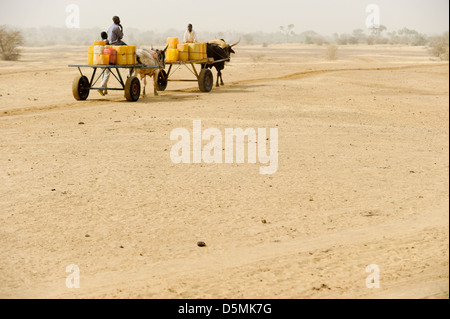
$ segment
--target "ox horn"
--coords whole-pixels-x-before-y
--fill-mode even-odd
[[[236,47],[241,41],[240,39],[239,41],[231,45],[232,49],[235,45]]]

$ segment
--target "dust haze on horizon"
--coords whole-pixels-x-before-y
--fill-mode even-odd
[[[197,31],[222,32],[228,31],[247,32],[276,32],[280,30],[280,26],[295,25],[294,32],[299,33],[309,29],[325,35],[348,32],[357,29],[366,29],[366,5],[377,4],[380,8],[380,23],[387,27],[389,31],[398,30],[405,27],[427,34],[437,34],[449,30],[449,2],[445,0],[398,0],[394,1],[382,0],[365,1],[361,0],[319,0],[315,1],[299,0],[295,1],[283,0],[248,0],[244,1],[230,0],[224,2],[200,0],[183,1],[179,0],[165,1],[142,1],[135,0],[121,1],[117,0],[101,1],[79,0],[44,0],[30,1],[21,0],[9,1],[1,0],[0,5],[0,25],[7,25],[18,28],[26,28],[50,26],[55,27],[64,27],[68,14],[65,10],[69,4],[76,4],[80,9],[80,27],[107,29],[112,22],[112,16],[117,15],[121,17],[123,28],[134,28],[143,31],[152,30],[158,32],[173,29],[177,30],[184,29],[188,23],[192,23]]]

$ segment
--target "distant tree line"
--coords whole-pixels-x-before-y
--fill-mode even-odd
[[[198,32],[200,40],[205,42],[212,39],[224,39],[231,43],[240,39],[243,45],[262,45],[267,48],[270,44],[287,43],[296,43],[316,45],[337,45],[341,46],[362,44],[371,45],[399,45],[422,46],[430,47],[431,54],[444,60],[448,60],[448,50],[449,36],[448,32],[438,36],[429,36],[407,28],[396,31],[389,32],[386,26],[381,26],[367,30],[358,29],[350,33],[335,34],[331,36],[324,36],[312,30],[296,33],[294,24],[280,26],[279,30],[271,33],[263,32],[243,33],[231,31],[217,32]],[[98,28],[86,29],[72,29],[49,27],[23,29],[19,31],[9,29],[3,26],[0,30],[0,54],[3,59],[14,60],[20,56],[19,48],[21,45],[34,46],[75,45],[91,45],[94,40],[99,40],[102,29]],[[164,47],[167,37],[182,37],[184,30],[171,29],[164,32],[150,31],[143,31],[131,28],[125,28],[125,41],[129,44],[159,48]]]
[[[430,45],[431,39],[427,36],[415,30],[404,28],[398,31],[388,32],[385,26],[382,25],[378,27],[370,29],[368,35],[361,29],[354,30],[352,34],[334,34],[334,39],[337,44],[342,45],[367,44],[369,45],[382,44],[401,45],[422,46]]]
[[[308,30],[297,34],[293,30],[295,26],[291,24],[286,27],[281,26],[279,33],[264,33],[260,32],[243,34],[241,38],[244,44],[255,44],[262,43],[264,48],[270,44],[279,43],[297,43],[315,45],[329,45],[332,54],[336,49],[335,45],[343,46],[364,44],[369,45],[393,45],[424,46],[430,48],[430,53],[434,56],[447,61],[449,60],[449,33],[448,31],[440,35],[429,36],[414,30],[406,28],[396,31],[388,32],[387,27],[382,25],[370,29],[366,31],[362,29],[357,29],[350,33],[346,33],[340,34],[336,33],[331,36],[323,36],[312,30]]]

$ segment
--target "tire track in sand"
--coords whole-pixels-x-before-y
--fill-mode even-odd
[[[37,107],[28,107],[12,109],[6,109],[1,111],[0,115],[0,119],[5,118],[9,118],[19,116],[36,115],[36,113],[40,113],[48,111],[63,111],[69,109],[75,109],[86,108],[90,106],[101,106],[106,105],[112,102],[121,102],[121,98],[116,100],[95,100],[80,102],[79,101],[68,103],[56,104],[48,105]]]
[[[448,67],[448,64],[424,64],[420,65],[414,65],[391,67],[362,68],[335,69],[311,70],[303,71],[285,75],[277,77],[272,77],[253,79],[244,80],[231,82],[230,84],[225,85],[225,87],[233,87],[243,85],[265,82],[270,82],[286,80],[295,80],[308,77],[324,74],[342,72],[369,71],[393,71],[400,70],[417,69],[433,67]],[[174,92],[178,92],[189,93],[198,91],[197,87],[171,91]]]
[[[392,67],[362,68],[336,69],[313,70],[303,71],[272,78],[265,78],[251,79],[232,82],[224,87],[234,87],[238,86],[264,82],[270,82],[286,80],[295,80],[308,77],[324,74],[340,72],[369,71],[388,71],[403,70],[434,67],[448,67],[448,64],[438,64],[434,65],[426,64],[415,65]],[[88,107],[94,102],[96,106],[106,105],[112,102],[119,102],[123,100],[118,98],[113,100],[93,100],[82,102],[75,102],[62,104],[37,107],[31,107],[7,110],[9,109],[3,110],[0,114],[0,119],[3,117],[7,117],[25,115],[37,113],[54,110],[64,110],[75,107]],[[177,93],[198,93],[198,87],[176,90],[171,90],[168,92]]]

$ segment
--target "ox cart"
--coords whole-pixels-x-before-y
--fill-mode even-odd
[[[118,91],[124,91],[126,99],[131,102],[135,102],[139,100],[141,89],[141,85],[139,79],[134,75],[136,69],[163,69],[158,66],[147,66],[140,64],[135,65],[68,65],[72,68],[78,68],[80,75],[75,78],[72,85],[72,89],[73,95],[76,100],[83,101],[89,97],[90,90],[105,90],[105,88],[95,87],[97,83],[108,70],[119,83],[121,87],[117,88],[107,88],[107,90]],[[81,68],[93,68],[93,72],[89,80],[82,72]],[[129,74],[125,81],[120,72],[121,69],[129,69]],[[101,70],[101,71],[96,79],[97,70]],[[159,87],[161,82],[162,80],[159,81]]]
[[[209,67],[217,63],[225,62],[229,62],[231,60],[229,58],[220,60],[215,60],[212,58],[201,59],[203,60],[179,61],[166,61],[165,64],[170,66],[167,72],[162,70],[158,79],[158,90],[163,91],[167,88],[168,81],[191,82],[197,82],[199,87],[200,91],[205,92],[209,92],[212,90],[214,82],[213,75]],[[195,79],[174,79],[170,77],[182,66],[185,66],[195,77]],[[200,65],[200,69],[196,68],[196,65]],[[174,66],[178,66],[178,68],[174,70],[173,69]]]

